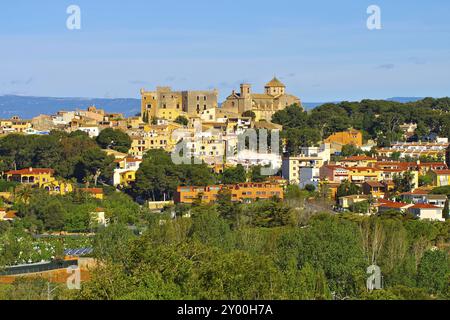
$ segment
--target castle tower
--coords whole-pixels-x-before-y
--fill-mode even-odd
[[[241,98],[246,98],[250,97],[251,93],[251,86],[252,85],[243,83],[240,87],[241,93]]]

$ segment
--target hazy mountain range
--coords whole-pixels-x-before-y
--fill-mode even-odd
[[[122,113],[126,116],[132,116],[140,113],[140,99],[126,98],[113,99],[101,98],[66,98],[44,97],[6,95],[0,97],[0,118],[10,118],[17,115],[24,119],[29,119],[42,114],[53,114],[61,110],[66,110],[85,109],[89,106],[94,105],[98,108],[114,113]],[[401,103],[416,101],[424,98],[415,97],[394,97],[385,100],[403,102]],[[327,102],[304,102],[304,107],[309,110]]]

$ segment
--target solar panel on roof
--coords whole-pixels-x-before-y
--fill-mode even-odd
[[[80,248],[78,249],[66,249],[64,252],[65,255],[70,256],[81,256],[90,254],[93,252],[93,248]]]

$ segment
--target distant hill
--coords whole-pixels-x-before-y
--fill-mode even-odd
[[[0,96],[0,118],[9,118],[15,115],[17,115],[24,119],[29,119],[42,114],[53,114],[61,110],[66,110],[85,109],[88,107],[93,105],[100,109],[104,109],[108,112],[115,113],[122,113],[126,116],[132,116],[140,112],[140,100],[138,99],[123,98],[115,99],[91,98],[62,98],[44,97],[22,96],[7,95],[5,96]]]
[[[317,107],[327,103],[338,103],[341,101],[334,101],[332,102],[302,102],[303,107],[307,110],[311,110]]]
[[[0,97],[0,118],[10,118],[16,115],[24,119],[29,119],[42,114],[53,114],[61,110],[66,110],[85,109],[92,105],[112,113],[122,113],[126,116],[133,116],[140,112],[140,99],[126,98],[111,99],[103,98],[66,98],[44,97],[6,95]],[[423,99],[418,97],[394,97],[385,100],[404,103],[417,101]],[[310,110],[327,102],[303,102],[305,109]],[[339,101],[334,101],[330,103],[339,103]]]

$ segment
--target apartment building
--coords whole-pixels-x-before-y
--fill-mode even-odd
[[[191,204],[199,199],[204,203],[211,203],[217,201],[217,198],[220,191],[225,189],[231,191],[232,201],[235,202],[252,202],[261,199],[269,199],[275,197],[282,199],[284,196],[282,187],[278,184],[268,183],[240,183],[242,184],[230,185],[218,185],[202,187],[188,186],[179,186],[175,195],[175,203],[180,203]]]
[[[330,161],[331,155],[330,144],[323,144],[319,147],[311,147],[301,148],[300,155],[298,156],[294,156],[286,157],[282,159],[282,174],[283,178],[287,180],[292,184],[300,184],[300,168],[315,168],[319,169]],[[315,172],[315,174],[320,175],[320,173]]]
[[[438,140],[441,142],[434,142],[430,143],[426,142],[400,142],[392,144],[390,148],[381,148],[377,150],[378,156],[390,158],[394,153],[398,153],[401,158],[411,157],[412,158],[419,158],[423,156],[431,157],[439,159],[445,160],[446,156],[446,152],[450,145],[447,140]]]

